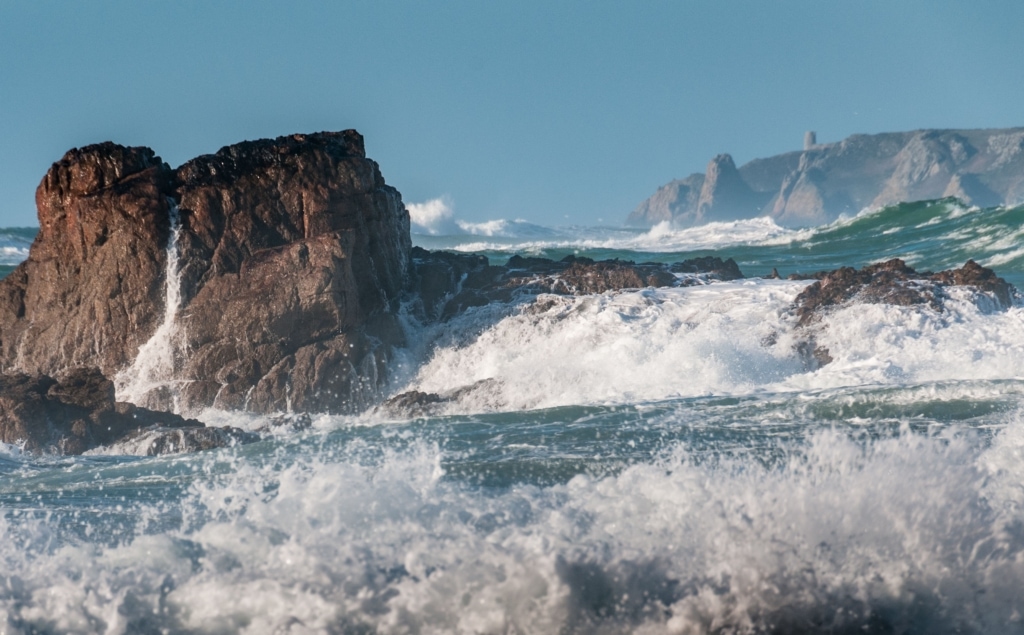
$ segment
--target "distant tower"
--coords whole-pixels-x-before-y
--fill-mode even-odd
[[[813,131],[807,131],[804,136],[804,140],[803,149],[806,151],[812,149],[816,144],[816,133]]]

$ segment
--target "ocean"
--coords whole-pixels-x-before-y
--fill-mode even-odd
[[[929,306],[849,305],[832,312],[812,328],[834,361],[814,370],[798,355],[793,299],[809,282],[763,278],[902,258],[920,271],[958,267],[973,258],[1024,290],[1024,207],[977,209],[946,200],[875,209],[822,227],[791,231],[762,218],[682,230],[539,226],[515,220],[466,225],[447,235],[413,234],[420,247],[482,253],[498,264],[513,254],[665,262],[712,254],[735,259],[748,279],[686,288],[647,289],[581,297],[543,296],[535,303],[475,307],[444,324],[425,326],[405,318],[410,347],[396,352],[388,392],[445,392],[474,385],[438,414],[404,420],[375,410],[358,416],[313,415],[309,429],[271,434],[258,443],[196,454],[138,458],[124,445],[79,457],[31,456],[10,445],[0,449],[0,633],[599,633],[1024,633],[1024,301],[1004,311],[964,289],[951,288],[943,313]],[[34,229],[0,229],[0,276],[26,257]],[[260,428],[257,415],[207,410],[198,417],[208,424]]]

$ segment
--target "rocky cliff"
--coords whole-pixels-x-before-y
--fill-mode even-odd
[[[267,412],[290,409],[340,412],[360,409],[373,399],[390,346],[402,342],[394,311],[409,277],[409,219],[398,192],[386,184],[376,163],[366,158],[361,135],[352,130],[241,143],[193,160],[174,171],[147,148],[132,148],[106,143],[70,151],[50,169],[37,190],[40,231],[27,260],[0,283],[0,371],[56,375],[71,367],[94,366],[117,382],[119,397],[157,408],[192,412],[210,405]]]
[[[626,224],[645,227],[667,220],[682,226],[768,215],[784,226],[804,226],[824,223],[869,207],[952,196],[978,206],[1015,205],[1024,202],[1024,128],[980,130],[932,130],[852,136],[837,143],[808,145],[804,150],[751,161],[733,170],[730,156],[721,154],[710,162],[706,175],[697,174],[666,184],[631,213]]]

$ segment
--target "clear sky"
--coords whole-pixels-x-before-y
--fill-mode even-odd
[[[409,204],[447,195],[458,217],[468,220],[519,218],[545,224],[617,224],[660,185],[699,170],[717,153],[730,152],[738,162],[800,148],[804,130],[816,129],[820,143],[854,134],[936,127],[1007,127],[1024,125],[1024,1],[791,1],[559,2],[547,0],[440,2],[61,2],[0,0],[0,226],[35,225],[34,190],[47,168],[69,148],[107,140],[151,147],[173,166],[236,141],[300,132],[356,128],[365,136],[368,154]]]

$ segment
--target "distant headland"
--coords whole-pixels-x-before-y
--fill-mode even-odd
[[[662,186],[631,213],[626,222],[634,226],[649,226],[668,220],[679,226],[693,226],[715,221],[728,221],[767,215],[786,226],[808,226],[829,222],[844,214],[853,215],[865,208],[952,196],[975,206],[1014,205],[1024,201],[1024,128],[999,129],[935,129],[867,135],[859,133],[835,143],[818,144],[814,131],[805,133],[803,150],[753,160],[737,168],[730,154],[720,154],[710,161],[705,173],[695,173]]]

